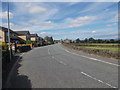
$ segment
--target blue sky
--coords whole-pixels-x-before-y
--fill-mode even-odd
[[[53,36],[54,39],[67,39],[65,38],[71,39],[81,38],[80,39],[88,38],[92,37],[98,39],[115,39],[117,38],[118,30],[117,22],[118,12],[118,3],[116,2],[43,2],[45,3],[39,2],[11,2],[10,5],[10,15],[11,29],[16,31],[21,30],[28,30],[32,33],[37,33],[39,36],[44,37],[48,35],[49,36]],[[5,2],[3,2],[2,5],[2,11],[0,15],[2,15],[2,24],[4,27],[8,27],[6,26],[7,20],[7,7]]]

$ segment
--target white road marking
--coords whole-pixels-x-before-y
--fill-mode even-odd
[[[64,65],[68,65],[67,64],[57,59],[53,56],[52,57],[53,59],[60,63]],[[48,54],[51,55],[50,50],[48,47]]]
[[[79,56],[90,59],[91,60],[97,61],[108,64],[113,65],[118,67],[119,65],[120,67],[120,65],[108,62],[94,58],[89,57],[87,56],[81,55],[71,52],[67,50],[62,47],[61,46],[62,49],[69,53]]]
[[[56,57],[52,56],[53,59]]]
[[[86,74],[88,73],[82,72],[80,73],[86,76],[95,80],[101,83],[113,88],[118,88],[114,86],[113,86],[110,84],[100,80],[94,77],[91,77],[93,76]]]
[[[48,53],[50,56],[50,49],[48,47]]]
[[[64,65],[68,65],[67,64],[61,61],[56,60],[58,61],[58,62]]]
[[[62,61],[61,61],[57,59],[53,56],[52,58],[55,58],[53,59],[60,63],[64,65],[68,65]]]

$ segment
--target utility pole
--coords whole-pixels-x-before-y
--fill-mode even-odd
[[[11,46],[10,43],[11,45],[10,38],[10,25],[9,12],[9,0],[7,1],[8,13],[7,11],[8,17],[8,44],[9,48],[10,60],[11,62],[12,56],[11,50]]]

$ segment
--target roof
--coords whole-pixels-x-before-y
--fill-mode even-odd
[[[11,37],[11,40],[18,40],[25,41],[21,38],[17,37]]]
[[[31,37],[38,37],[38,35],[36,34],[30,34]]]
[[[26,35],[31,33],[28,31],[14,31],[20,35]]]
[[[0,25],[0,29],[2,29],[2,31],[7,32],[8,32],[8,28],[2,27]],[[10,32],[18,34],[16,32],[10,29],[9,28]]]

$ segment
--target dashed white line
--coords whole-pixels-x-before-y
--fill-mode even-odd
[[[113,65],[118,67],[119,65],[120,67],[120,65],[116,64],[115,64],[101,60],[94,58],[89,57],[87,56],[81,55],[71,52],[67,50],[62,47],[61,46],[62,49],[69,53],[79,56],[90,59],[91,60],[97,61],[108,64]]]
[[[68,65],[67,64],[61,61],[57,61],[60,63],[64,65]]]
[[[80,73],[86,76],[99,82],[108,86],[112,88],[118,88],[110,84],[100,80],[94,77],[91,77],[93,76],[86,74],[88,73],[82,72]]]
[[[50,51],[48,47],[48,53],[50,56]]]
[[[67,64],[57,59],[53,56],[51,57],[56,60],[58,62],[64,65],[68,65]],[[48,47],[48,54],[51,55],[50,50]]]
[[[53,59],[56,57],[52,56]]]

